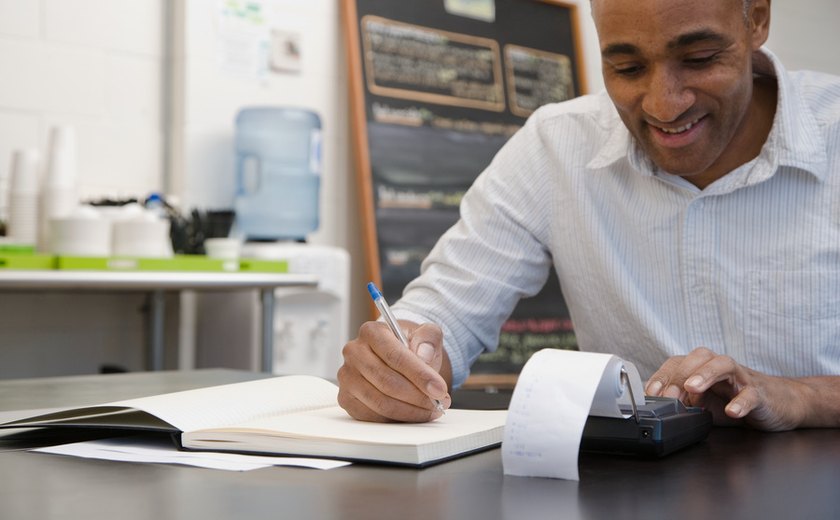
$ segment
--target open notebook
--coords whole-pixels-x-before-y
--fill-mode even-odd
[[[385,424],[356,421],[337,405],[337,386],[321,378],[298,375],[272,378],[159,395],[86,407],[74,408],[0,424],[0,428],[56,427],[65,428],[99,428],[169,432],[182,449],[287,455],[330,458],[421,467],[497,446],[501,443],[507,411],[448,410],[444,416],[433,422],[418,424],[389,423]]]

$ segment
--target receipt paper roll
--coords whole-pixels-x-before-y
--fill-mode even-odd
[[[510,403],[502,447],[503,466],[505,475],[544,477],[579,480],[578,456],[584,425],[589,415],[625,418],[630,416],[621,413],[619,404],[630,404],[630,393],[621,377],[621,369],[626,370],[637,406],[644,404],[644,395],[640,378],[635,366],[613,355],[551,349],[543,349],[534,354],[522,369]]]

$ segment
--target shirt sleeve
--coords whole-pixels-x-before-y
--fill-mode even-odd
[[[546,246],[549,214],[548,206],[551,189],[548,163],[542,150],[544,145],[534,116],[505,145],[468,191],[461,202],[459,221],[443,235],[422,264],[420,276],[407,285],[402,298],[392,307],[397,317],[421,323],[434,322],[443,329],[445,347],[452,365],[454,387],[459,387],[469,374],[469,367],[481,353],[497,349],[501,327],[520,299],[536,294],[545,284],[552,262]]]

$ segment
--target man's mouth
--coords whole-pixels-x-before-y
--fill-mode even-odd
[[[674,128],[668,128],[654,125],[657,129],[664,133],[673,135],[680,134],[689,130],[698,122],[703,118],[700,117],[684,125]]]

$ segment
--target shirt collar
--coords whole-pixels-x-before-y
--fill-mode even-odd
[[[824,179],[827,171],[826,137],[811,109],[804,103],[802,96],[777,57],[767,49],[761,48],[753,58],[755,72],[776,77],[778,86],[777,108],[770,134],[757,158],[732,172],[709,187],[722,191],[730,191],[735,188],[759,183],[769,178],[777,171],[779,166],[787,166],[807,171],[819,179]],[[608,133],[603,145],[595,156],[586,166],[590,169],[598,169],[607,167],[625,158],[634,169],[644,176],[653,176],[657,169],[636,143],[619,117],[606,92],[601,92],[601,103],[610,103],[599,123]]]
[[[600,116],[598,124],[606,133],[607,137],[595,156],[587,165],[587,169],[599,169],[608,167],[624,158],[630,158],[637,153],[634,141],[619,115],[606,91],[598,93],[598,100],[601,105]],[[636,169],[641,172],[647,172],[647,168]]]
[[[770,74],[776,75],[778,87],[778,98],[776,115],[771,133],[761,153],[763,156],[768,150],[777,152],[779,165],[802,169],[822,180],[827,175],[828,160],[826,136],[811,107],[806,104],[800,84],[794,82],[780,61],[771,51],[762,48],[756,56],[756,69],[763,72],[770,66]]]

